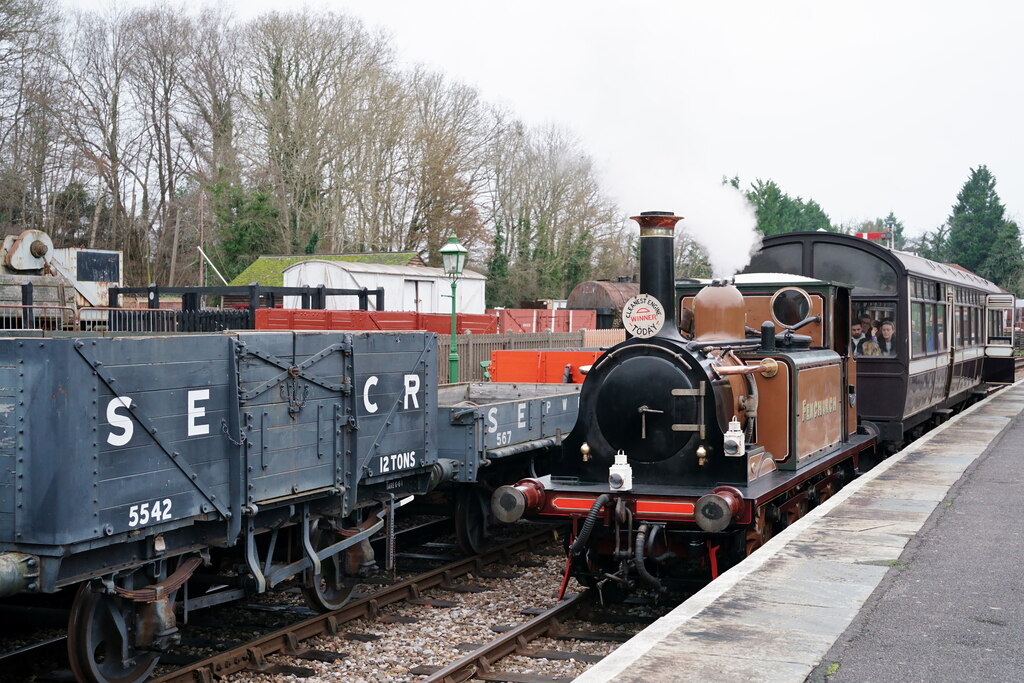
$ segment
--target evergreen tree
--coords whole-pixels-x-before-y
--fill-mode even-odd
[[[920,256],[927,259],[938,262],[945,263],[950,261],[948,253],[948,246],[949,224],[943,224],[931,232],[925,232],[914,245],[913,251]]]
[[[487,263],[488,279],[486,290],[486,304],[488,308],[500,306],[508,306],[512,303],[507,300],[509,275],[509,257],[505,252],[506,240],[501,222],[495,222],[495,237],[491,256]]]
[[[999,245],[998,238],[1005,222],[1003,206],[995,189],[996,180],[985,165],[974,169],[958,194],[957,201],[948,220],[949,229],[947,253],[955,263],[971,271],[980,273],[993,248]]]
[[[1021,280],[1024,273],[1024,250],[1022,250],[1019,226],[1013,221],[1005,221],[997,234],[996,242],[997,248],[992,249],[978,273],[979,274],[1018,296],[1022,294]]]
[[[889,232],[889,225],[892,225],[893,237],[893,248],[897,250],[920,249],[919,241],[908,240],[904,234],[904,224],[895,215],[891,210],[885,218],[877,218],[872,221],[862,223],[855,228],[854,232]],[[888,240],[884,244],[888,246]]]
[[[218,250],[222,261],[222,274],[229,281],[240,273],[262,254],[273,253],[279,230],[277,225],[278,212],[274,205],[274,199],[269,193],[261,191],[246,192],[242,187],[220,184],[212,187],[219,242]]]
[[[813,200],[806,201],[799,197],[791,198],[772,180],[764,181],[757,179],[745,195],[754,206],[759,230],[764,236],[788,232],[825,230],[831,232],[837,231],[828,216],[818,203]],[[730,184],[738,183],[738,178],[725,181]]]

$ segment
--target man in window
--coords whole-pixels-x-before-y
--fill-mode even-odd
[[[851,326],[851,338],[852,350],[854,355],[861,355],[863,352],[861,346],[862,344],[867,338],[863,331],[863,327],[860,321],[856,319]]]

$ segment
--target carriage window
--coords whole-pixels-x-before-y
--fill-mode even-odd
[[[945,351],[947,347],[946,336],[946,306],[941,304],[937,306],[936,313],[936,324],[937,348],[942,351]]]
[[[924,351],[924,332],[925,328],[924,323],[923,304],[916,302],[911,305],[911,329],[912,353],[914,357],[923,355]]]
[[[802,244],[785,244],[764,249],[752,257],[750,264],[744,271],[750,273],[778,273],[803,274],[802,253]]]
[[[924,326],[924,335],[925,351],[930,353],[936,351],[935,316],[935,304],[924,304],[925,317]]]
[[[888,295],[895,294],[897,277],[894,269],[882,260],[866,252],[847,246],[819,243],[814,245],[813,260],[813,277],[820,279],[840,282],[854,285],[853,295]]]
[[[964,312],[963,306],[957,306],[953,313],[954,317],[954,344],[957,348],[963,346]]]
[[[907,334],[905,318],[897,315],[897,305],[895,301],[859,300],[854,302],[855,315],[857,319],[868,319],[874,331],[874,341],[884,346],[890,345],[879,343],[883,335],[881,328],[883,321],[891,321],[894,328],[894,333],[892,337],[891,352],[882,352],[883,356],[898,356],[897,349],[906,345]],[[864,331],[868,337],[872,337],[872,330],[868,329]],[[863,355],[877,355],[865,351]]]
[[[989,311],[989,320],[988,343],[993,344],[1012,344],[1012,324],[1011,311],[1007,309]]]

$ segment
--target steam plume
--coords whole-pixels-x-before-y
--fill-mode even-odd
[[[707,250],[714,278],[729,278],[747,265],[753,252],[760,247],[760,235],[756,229],[756,217],[754,208],[741,191],[729,185],[718,183],[710,183],[703,186],[691,186],[683,192],[684,204],[682,214],[685,218],[680,224],[684,232]]]

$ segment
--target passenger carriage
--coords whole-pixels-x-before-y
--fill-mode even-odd
[[[1011,319],[1015,297],[987,280],[955,265],[939,263],[859,238],[836,233],[800,232],[767,237],[745,273],[788,273],[853,285],[853,317],[866,312],[876,321],[887,319],[896,323],[894,355],[857,357],[858,409],[862,423],[877,428],[881,440],[898,444],[906,435],[931,422],[941,422],[957,406],[986,391],[991,384],[1013,382]]]

